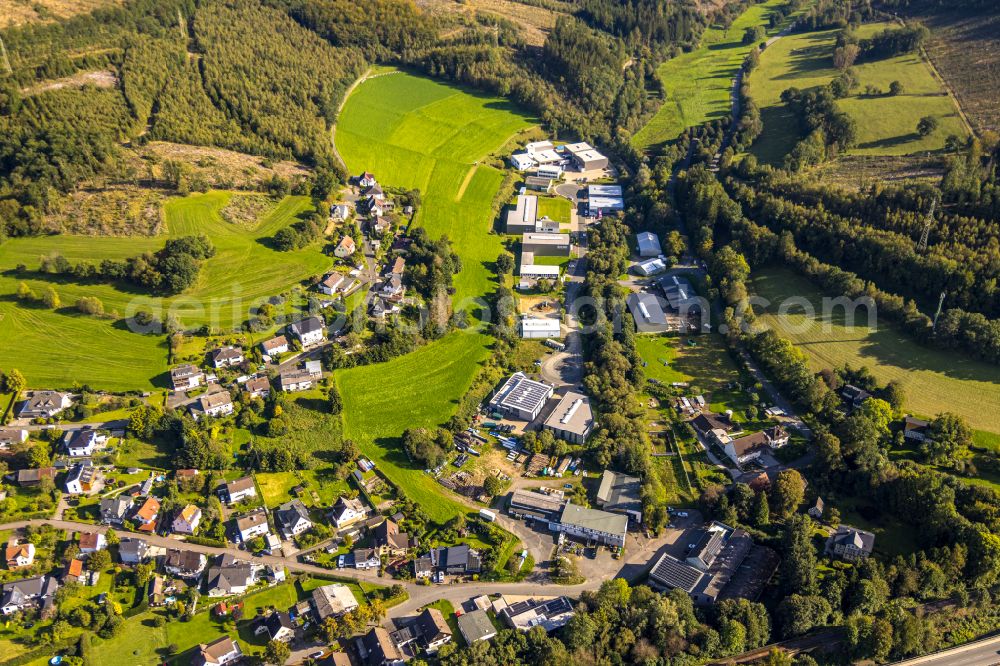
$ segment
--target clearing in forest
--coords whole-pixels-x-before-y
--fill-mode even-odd
[[[654,117],[632,137],[632,144],[640,148],[652,148],[675,139],[687,128],[727,117],[731,112],[731,93],[733,80],[753,45],[744,45],[742,41],[746,28],[759,25],[766,27],[768,18],[772,9],[783,4],[785,0],[768,0],[760,4],[753,5],[733,21],[728,28],[716,25],[707,29],[698,48],[663,63],[657,70],[665,91],[664,103]],[[768,32],[768,37],[776,33],[775,29]]]
[[[905,155],[941,149],[948,134],[966,137],[966,130],[953,100],[943,88],[919,53],[912,53],[853,65],[860,84],[849,96],[838,101],[839,107],[857,122],[857,145],[848,152],[852,155],[877,156]],[[826,85],[839,74],[832,61],[838,31],[830,30],[785,36],[762,53],[760,67],[751,74],[749,81],[751,95],[760,108],[765,130],[750,150],[760,159],[770,164],[779,164],[802,136],[797,119],[787,111],[780,99],[782,92],[792,86],[804,90]],[[915,128],[923,116],[934,116],[939,122],[939,127],[926,137],[920,137]],[[856,32],[861,39],[894,26],[887,22],[862,25]],[[892,97],[888,93],[892,81],[899,81],[903,87],[903,93]],[[878,94],[867,94],[869,86],[882,92]]]
[[[962,415],[976,429],[1000,433],[1000,371],[994,366],[976,361],[958,353],[932,349],[920,345],[885,321],[879,320],[877,331],[864,326],[845,326],[843,307],[824,317],[821,306],[823,294],[804,278],[784,269],[766,269],[755,274],[752,283],[754,292],[770,301],[771,305],[758,317],[761,322],[771,326],[805,353],[811,367],[816,370],[849,364],[853,367],[867,366],[882,384],[896,379],[904,387],[907,410],[921,416],[932,417],[940,412],[949,411]],[[808,316],[795,306],[787,315],[777,315],[778,305],[791,296],[807,299],[814,306],[816,314]],[[863,308],[859,313],[859,321],[866,323]]]

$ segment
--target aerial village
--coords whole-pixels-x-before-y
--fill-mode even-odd
[[[444,462],[422,473],[480,508],[424,542],[425,521],[371,459],[355,454],[343,493],[321,498],[313,484],[297,482],[276,505],[265,499],[260,474],[183,469],[172,472],[113,464],[133,424],[126,417],[81,423],[75,418],[85,396],[46,390],[26,391],[0,435],[0,451],[13,455],[36,438],[51,441],[56,454],[42,466],[5,466],[3,502],[30,502],[51,524],[7,532],[0,613],[23,626],[60,616],[57,600],[81,587],[101,588],[99,607],[136,594],[143,609],[160,608],[183,617],[208,601],[212,616],[248,625],[249,635],[262,642],[280,641],[319,664],[394,664],[434,652],[453,639],[467,644],[493,638],[501,628],[557,630],[574,615],[573,600],[551,585],[525,595],[492,593],[489,581],[601,582],[626,564],[645,570],[644,580],[656,590],[684,590],[697,605],[758,597],[778,567],[778,555],[739,528],[703,519],[693,503],[671,508],[664,530],[651,531],[643,517],[642,479],[611,469],[596,469],[576,454],[600,425],[584,386],[581,342],[564,305],[583,281],[589,225],[624,210],[624,196],[609,160],[589,144],[536,141],[508,158],[524,180],[497,223],[518,261],[513,285],[519,291],[519,337],[546,350],[531,367],[505,377],[481,404],[469,428],[452,436]],[[375,319],[391,317],[417,298],[407,284],[407,228],[416,211],[411,196],[399,210],[373,173],[358,175],[329,216],[344,231],[334,247],[335,267],[312,284],[320,311],[290,322],[280,332],[249,347],[228,343],[210,349],[201,362],[179,363],[169,370],[169,407],[189,414],[195,421],[224,422],[245,405],[328,386],[330,371],[323,361],[326,348],[356,344],[343,330],[331,331],[324,313],[352,298]],[[766,488],[786,466],[782,450],[803,426],[787,408],[769,404],[751,428],[729,410],[713,413],[711,399],[682,382],[660,385],[659,406],[671,410],[726,479]],[[670,333],[697,345],[706,303],[689,277],[697,264],[664,252],[656,233],[635,235],[629,272],[620,279],[639,335]],[[828,535],[827,555],[853,562],[873,553],[874,534],[842,524]],[[200,644],[191,662],[201,665],[234,663],[244,656],[239,642],[226,634]],[[288,575],[310,575],[303,598],[291,605],[272,604],[247,614],[253,595],[292,584]],[[332,651],[324,646],[324,628],[349,622],[365,631]],[[503,466],[475,479],[467,470],[488,452],[499,452]],[[502,527],[521,544],[497,569]],[[844,389],[845,409],[857,408],[868,396],[861,388]],[[566,442],[562,456],[543,452],[539,440]],[[905,437],[920,439],[928,424],[912,419]],[[821,520],[825,504],[817,496],[808,513]],[[416,602],[447,597],[447,606]]]

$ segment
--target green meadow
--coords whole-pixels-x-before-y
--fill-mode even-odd
[[[957,112],[954,102],[934,77],[928,65],[919,54],[909,54],[854,65],[860,83],[850,96],[838,101],[839,107],[857,121],[858,139],[850,154],[877,156],[896,156],[941,149],[948,134],[966,136],[966,130]],[[764,132],[751,148],[759,159],[777,165],[801,137],[797,120],[784,107],[779,98],[786,88],[795,87],[805,90],[826,85],[839,74],[832,66],[837,30],[788,35],[771,45],[762,55],[760,67],[751,74],[749,81],[751,93],[761,110]],[[920,137],[916,130],[917,123],[923,116],[934,116],[939,122],[939,128],[926,137]],[[899,81],[903,86],[903,93],[897,96],[866,94],[866,87],[871,86],[887,93],[892,81]],[[891,26],[888,22],[862,25],[857,32],[860,37],[868,37]]]
[[[252,306],[306,278],[323,272],[331,263],[318,245],[292,252],[279,252],[270,248],[268,241],[277,231],[313,209],[307,197],[287,197],[270,209],[252,229],[226,222],[219,213],[234,194],[227,192],[211,192],[171,200],[165,205],[166,235],[158,237],[100,237],[61,235],[10,239],[0,246],[0,367],[21,369],[31,387],[67,387],[77,382],[108,390],[147,390],[163,383],[161,375],[166,371],[166,344],[162,337],[133,334],[120,319],[146,307],[161,317],[174,312],[186,327],[208,324],[226,329],[244,322]],[[57,252],[72,262],[119,259],[161,249],[167,237],[207,234],[216,248],[216,255],[204,263],[197,283],[183,294],[164,298],[129,290],[128,286],[76,281],[72,278],[38,273],[39,259]],[[62,307],[52,310],[20,303],[13,296],[22,281],[38,295],[51,285],[60,297]],[[100,298],[110,318],[102,319],[78,315],[73,304],[84,295]]]
[[[731,91],[732,81],[753,45],[744,45],[742,41],[745,29],[757,25],[766,27],[768,15],[773,8],[784,4],[785,0],[767,0],[761,4],[753,5],[733,21],[727,29],[716,24],[706,30],[698,48],[663,63],[657,71],[666,93],[663,104],[654,117],[632,137],[632,144],[640,148],[652,148],[675,139],[687,128],[727,117],[731,110]]]
[[[754,274],[752,290],[772,303],[759,317],[760,322],[773,327],[805,353],[810,365],[816,370],[849,364],[855,367],[866,365],[883,384],[896,379],[904,387],[907,410],[928,418],[946,410],[960,414],[977,430],[1000,432],[1000,372],[993,366],[970,359],[960,354],[923,347],[885,321],[879,320],[877,330],[868,328],[863,309],[859,309],[859,326],[846,326],[843,308],[824,315],[821,308],[822,295],[810,282],[785,269],[767,269]],[[777,315],[777,307],[783,300],[792,296],[805,297],[814,307],[816,314],[807,315],[799,308],[792,308],[788,314]]]
[[[518,111],[509,101],[400,72],[373,77],[359,85],[346,101],[335,131],[336,146],[352,173],[371,171],[383,184],[420,189],[423,203],[415,221],[435,236],[448,235],[462,260],[463,269],[455,278],[455,308],[462,309],[464,300],[480,297],[493,289],[493,262],[502,250],[501,237],[489,233],[493,223],[492,203],[503,180],[503,171],[478,163],[536,121]],[[410,354],[382,364],[353,368],[335,374],[344,401],[343,437],[353,439],[389,479],[396,483],[436,521],[445,521],[466,508],[450,498],[433,478],[411,465],[398,443],[406,427],[433,427],[447,422],[488,353],[489,337],[471,332],[455,332]]]

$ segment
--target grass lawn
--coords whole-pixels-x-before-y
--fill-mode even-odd
[[[735,20],[728,29],[715,25],[707,29],[698,48],[667,61],[659,67],[658,74],[665,90],[665,100],[655,116],[631,138],[633,145],[645,149],[676,139],[686,128],[727,117],[731,109],[730,97],[732,81],[753,45],[744,45],[742,41],[745,29],[757,25],[766,26],[771,9],[783,5],[785,0],[767,0],[761,4],[753,5]]]
[[[821,311],[822,295],[811,283],[788,270],[768,269],[755,274],[752,287],[757,294],[770,300],[772,305],[758,320],[774,328],[804,351],[811,366],[816,370],[849,364],[856,367],[866,365],[882,384],[895,379],[903,385],[907,409],[918,415],[932,417],[943,410],[963,415],[974,429],[990,432],[1000,432],[1000,384],[996,367],[970,359],[960,354],[923,347],[887,323],[879,320],[877,330],[862,326],[846,327],[842,308],[824,316]],[[782,317],[776,314],[777,304],[791,296],[804,297],[816,307],[816,315],[806,316],[799,307]],[[860,319],[864,320],[864,310],[859,310]]]
[[[301,483],[295,471],[287,471],[289,472],[256,473],[255,476],[261,491],[265,505],[270,508],[277,506],[291,499],[290,490]]]
[[[363,366],[337,372],[335,376],[344,402],[344,437],[356,441],[364,454],[372,459],[383,473],[426,511],[432,520],[442,522],[467,509],[447,495],[447,491],[430,476],[411,464],[399,444],[399,437],[405,429],[412,427],[433,427],[446,422],[455,409],[459,398],[468,390],[480,364],[488,354],[486,336],[457,330],[436,342],[407,355],[382,364]]]
[[[404,73],[371,78],[358,86],[346,101],[336,128],[336,145],[352,173],[371,170],[382,184],[420,189],[423,203],[415,220],[434,236],[447,234],[463,262],[463,271],[455,277],[456,302],[481,295],[490,290],[492,264],[502,249],[499,236],[487,235],[493,224],[491,204],[504,176],[500,170],[477,163],[506,143],[514,135],[536,123],[507,100]]]
[[[127,238],[60,235],[10,239],[0,247],[0,296],[12,295],[23,280],[39,295],[51,284],[59,294],[63,307],[55,310],[24,306],[7,297],[0,300],[0,367],[21,369],[31,387],[71,387],[76,381],[107,390],[146,390],[166,384],[166,347],[164,337],[132,334],[122,322],[77,315],[73,305],[80,296],[97,296],[107,310],[123,317],[145,306],[161,317],[173,312],[187,326],[202,324],[228,328],[243,322],[254,304],[330,267],[330,261],[317,244],[294,252],[279,252],[270,248],[267,239],[312,209],[308,197],[286,197],[262,217],[253,230],[226,222],[219,213],[232,196],[227,192],[211,192],[170,200],[165,206],[167,236]],[[167,298],[153,297],[113,285],[78,283],[69,278],[37,274],[39,257],[57,252],[72,262],[120,259],[161,248],[167,237],[206,234],[216,247],[216,255],[204,263],[197,283],[183,294]],[[25,355],[21,351],[25,346],[46,347],[46,354]],[[20,263],[28,268],[23,272],[15,270]]]
[[[537,215],[538,218],[547,217],[562,224],[569,224],[571,221],[572,207],[572,202],[561,197],[554,197],[538,196]]]
[[[647,378],[656,379],[663,383],[688,382],[694,387],[714,393],[726,392],[726,385],[739,380],[739,373],[721,337],[715,333],[689,337],[697,344],[691,345],[687,343],[688,337],[668,336],[636,336],[637,350],[646,365],[643,370]]]
[[[858,143],[848,154],[873,156],[902,155],[941,149],[948,134],[966,136],[966,131],[951,97],[947,95],[919,54],[910,54],[854,65],[860,85],[852,95],[839,101],[839,107],[857,121]],[[831,65],[837,30],[788,35],[767,49],[762,56],[760,66],[750,77],[750,90],[760,109],[765,131],[751,149],[758,158],[771,164],[779,164],[800,137],[798,122],[785,108],[780,99],[781,93],[790,86],[807,89],[825,85],[839,73]],[[938,129],[926,137],[919,137],[915,128],[921,117],[935,116],[940,124]],[[887,93],[891,81],[898,81],[904,86],[903,94],[893,97],[886,95],[867,96],[864,92],[869,84]],[[860,38],[868,37],[890,26],[887,22],[863,25],[858,31]]]

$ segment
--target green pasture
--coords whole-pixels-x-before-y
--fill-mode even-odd
[[[506,100],[400,72],[372,78],[359,85],[345,103],[335,133],[336,145],[352,173],[371,170],[382,184],[420,189],[423,203],[416,220],[434,236],[448,235],[462,259],[463,271],[455,277],[456,302],[480,296],[490,290],[492,263],[502,249],[499,237],[488,234],[493,222],[492,201],[502,181],[503,172],[478,163],[516,134],[535,123]]]
[[[146,307],[162,318],[174,313],[186,327],[204,324],[225,328],[239,325],[259,302],[327,269],[331,262],[318,245],[292,252],[279,252],[270,248],[269,239],[279,230],[313,209],[308,197],[287,197],[265,214],[253,229],[228,223],[218,214],[232,195],[217,191],[170,200],[165,206],[167,234],[161,237],[120,238],[60,235],[10,239],[0,246],[0,367],[16,367],[24,373],[31,387],[63,387],[78,382],[108,390],[145,390],[165,384],[166,346],[162,337],[137,335],[129,331],[120,318]],[[216,255],[204,263],[197,283],[185,293],[167,298],[149,296],[122,285],[77,282],[71,278],[38,273],[39,257],[60,253],[71,262],[121,259],[161,248],[167,237],[207,234],[216,248]],[[52,310],[22,304],[13,297],[21,281],[40,294],[51,284],[60,296],[62,307]],[[77,314],[73,305],[83,295],[99,297],[111,318],[98,319]]]
[[[868,328],[864,308],[858,310],[858,326],[846,326],[843,307],[825,315],[822,310],[822,295],[811,283],[788,270],[768,269],[756,273],[753,280],[753,290],[772,303],[758,318],[763,324],[774,327],[784,337],[796,344],[805,354],[811,366],[816,370],[849,364],[853,366],[867,366],[882,383],[897,379],[904,387],[907,409],[915,414],[930,417],[945,410],[962,415],[974,429],[1000,433],[1000,372],[993,366],[970,359],[958,353],[932,349],[920,345],[885,321],[879,320],[877,330]],[[777,309],[783,300],[792,296],[803,297],[813,304],[816,312],[808,316],[797,306],[787,314],[778,316]]]
[[[353,439],[387,477],[396,484],[434,520],[442,522],[467,509],[448,497],[443,487],[421,469],[410,463],[399,443],[399,435],[409,427],[434,427],[447,421],[456,408],[459,399],[468,389],[481,363],[488,354],[486,336],[458,330],[434,343],[383,364],[363,366],[337,372],[336,378],[344,403],[344,437]]]
[[[745,29],[757,25],[765,26],[772,9],[785,3],[785,0],[767,0],[761,4],[753,5],[736,19],[727,29],[716,24],[707,29],[698,48],[663,63],[657,71],[666,93],[663,104],[654,117],[632,137],[632,144],[640,148],[651,148],[675,139],[687,128],[727,117],[731,110],[731,91],[732,81],[753,45],[744,45],[742,41]]]
[[[539,219],[547,217],[562,224],[570,224],[573,204],[568,200],[561,197],[549,197],[542,196],[538,197],[537,216]]]
[[[854,65],[859,84],[850,96],[838,101],[839,107],[857,122],[858,138],[856,147],[848,152],[860,155],[892,156],[939,150],[949,134],[965,136],[966,130],[958,114],[953,100],[934,77],[930,68],[919,54],[909,54]],[[749,78],[751,94],[761,110],[764,132],[751,148],[759,159],[777,165],[801,137],[797,119],[786,110],[780,99],[782,92],[793,86],[804,90],[826,85],[840,73],[831,65],[838,30],[788,35],[774,43],[762,54],[760,67]],[[939,128],[926,137],[920,137],[915,130],[918,122],[923,116],[933,116],[939,120]],[[863,39],[892,26],[888,22],[862,25],[856,33]],[[897,96],[888,96],[889,84],[898,80],[903,86],[903,93]],[[884,94],[866,94],[868,85],[881,90]]]

